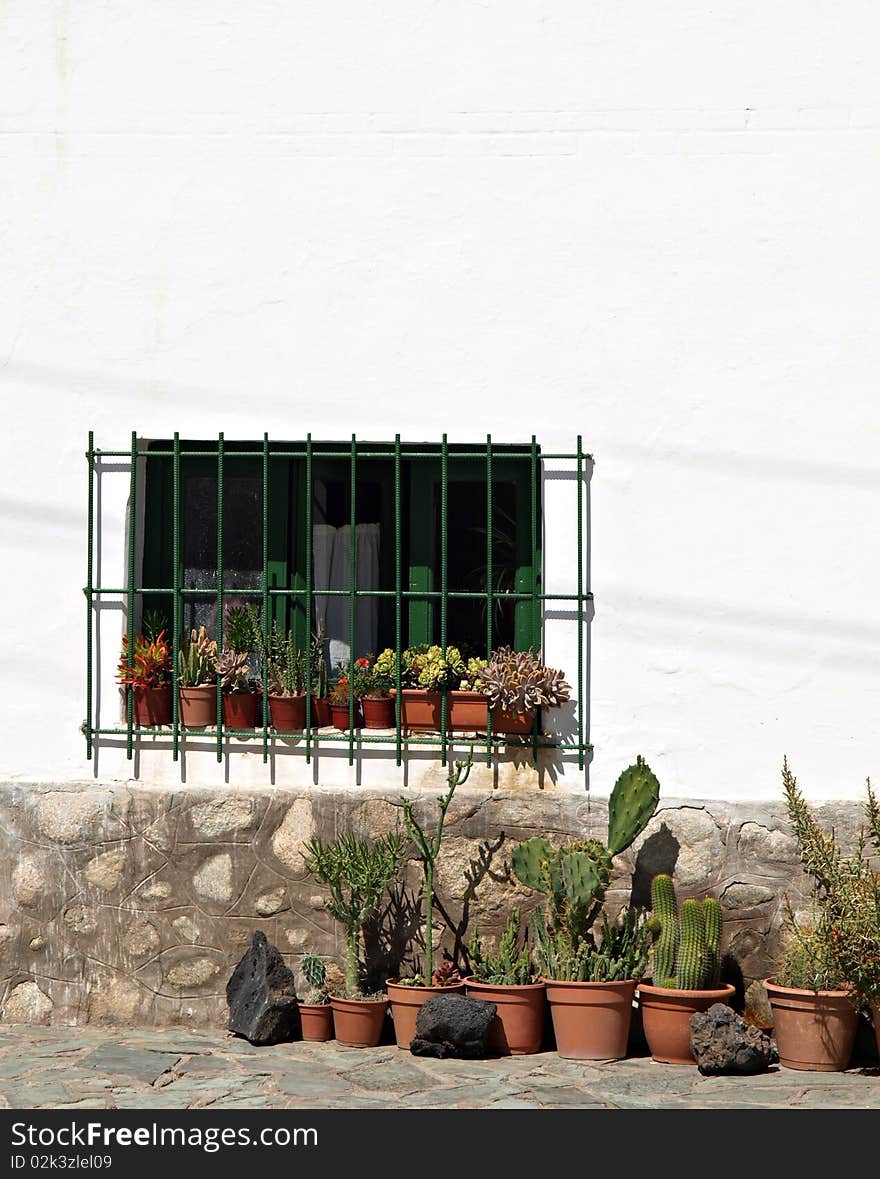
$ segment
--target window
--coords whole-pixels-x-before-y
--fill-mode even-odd
[[[130,450],[96,450],[92,432],[88,442],[87,665],[85,737],[89,757],[95,737],[125,734],[127,757],[133,757],[133,693],[127,689],[125,726],[103,727],[94,710],[95,612],[102,597],[124,596],[129,653],[144,609],[158,610],[169,622],[176,657],[171,660],[172,748],[176,760],[182,735],[178,713],[176,646],[184,630],[204,625],[215,638],[229,605],[256,601],[266,626],[275,621],[306,652],[317,629],[326,631],[330,668],[371,653],[432,643],[459,645],[464,655],[484,656],[499,646],[542,649],[542,626],[553,616],[577,623],[576,674],[571,670],[575,713],[566,732],[542,733],[536,713],[530,738],[533,766],[542,747],[575,752],[581,769],[590,746],[586,737],[583,693],[589,592],[585,585],[584,491],[589,459],[578,440],[575,453],[543,454],[535,439],[522,445],[425,443],[326,442],[298,441],[179,440],[140,441],[132,433]],[[128,471],[127,566],[124,589],[94,584],[96,473]],[[576,526],[564,548],[566,592],[547,592],[543,582],[542,521],[545,478],[576,481]],[[399,765],[403,742],[439,746],[444,764],[448,746],[448,687],[443,687],[441,728],[402,735],[401,693],[397,691],[394,737],[321,730],[320,741],[346,741],[351,764],[356,743],[394,741]],[[306,724],[271,734],[285,739],[302,733],[306,760],[318,738],[306,692]],[[261,723],[253,729],[235,728],[236,738],[262,737],[263,759],[268,759],[269,723],[265,690]],[[217,685],[216,752],[220,761],[228,732],[223,720],[221,684]],[[493,733],[488,707],[483,734],[487,759],[506,735]],[[547,460],[568,463],[565,470],[543,471]],[[122,457],[129,463],[106,467],[105,461]],[[143,551],[136,544],[143,519]]]

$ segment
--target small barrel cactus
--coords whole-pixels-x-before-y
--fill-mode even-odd
[[[660,987],[687,990],[710,990],[718,987],[720,980],[720,946],[722,927],[722,911],[718,900],[710,897],[704,900],[686,899],[678,908],[671,876],[659,874],[652,880],[652,901],[653,913],[649,926],[652,935],[653,985]]]

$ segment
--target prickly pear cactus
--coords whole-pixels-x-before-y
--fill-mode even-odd
[[[511,853],[511,865],[516,876],[525,886],[536,891],[549,892],[550,886],[547,874],[547,863],[556,853],[548,840],[540,837],[534,837],[517,845]]]
[[[658,780],[642,757],[638,756],[635,764],[627,768],[618,778],[609,800],[608,849],[612,857],[627,849],[645,828],[653,815],[659,802],[659,784]]]

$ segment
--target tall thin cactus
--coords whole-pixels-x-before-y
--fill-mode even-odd
[[[687,990],[717,989],[720,979],[720,946],[722,927],[722,909],[717,899],[710,897],[704,900],[686,899],[677,907],[672,878],[666,874],[659,874],[652,880],[652,899],[653,913],[649,926],[652,936],[652,978],[654,986]]]

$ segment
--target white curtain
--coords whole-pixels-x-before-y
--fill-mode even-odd
[[[321,589],[350,590],[351,527],[347,525],[336,528],[329,525],[318,524],[313,526],[313,547],[316,620],[318,627],[323,627],[329,640],[330,671],[335,671],[339,663],[347,663],[351,656],[349,638],[349,600],[347,596],[321,594]],[[356,588],[360,590],[379,589],[379,559],[380,527],[379,523],[357,524],[355,533],[356,553]],[[378,629],[378,598],[357,598],[355,609],[355,658],[375,653]]]

